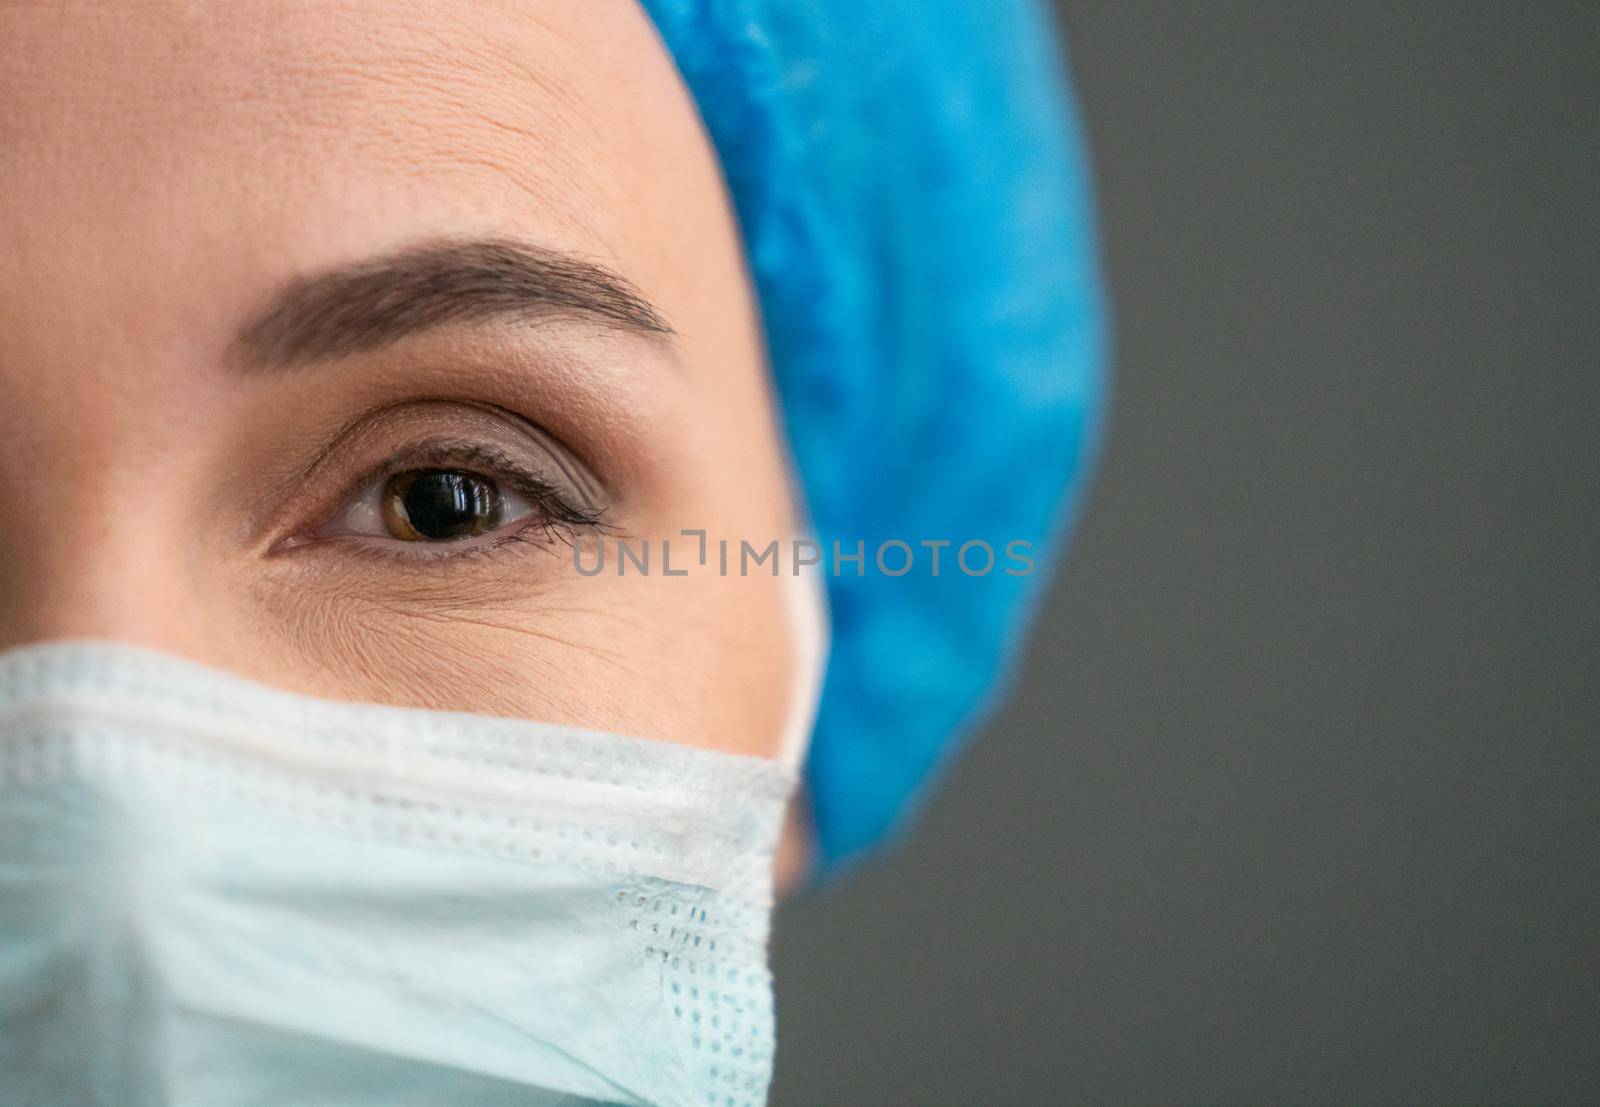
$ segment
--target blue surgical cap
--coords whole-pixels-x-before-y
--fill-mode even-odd
[[[722,165],[743,233],[788,436],[824,558],[832,632],[829,662],[805,775],[823,864],[835,867],[885,839],[991,705],[1015,663],[1028,615],[1064,539],[1093,451],[1102,398],[1106,339],[1085,155],[1050,12],[1027,0],[643,0],[698,105]],[[916,559],[911,571],[895,577],[876,565],[876,553],[889,542],[906,542]],[[983,545],[969,546],[965,572],[956,557],[967,543],[987,543],[996,561],[985,573]],[[894,546],[884,556],[891,573],[906,559]]]

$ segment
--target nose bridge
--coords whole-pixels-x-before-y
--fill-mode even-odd
[[[0,648],[58,639],[95,638],[126,642],[186,653],[194,652],[193,600],[179,582],[159,568],[158,559],[128,556],[125,550],[106,550],[104,556],[44,557],[31,562],[22,572],[9,574],[0,601]]]
[[[205,606],[199,595],[205,563],[196,533],[203,522],[195,506],[207,470],[201,459],[218,424],[220,393],[206,373],[210,326],[180,301],[181,282],[165,253],[153,252],[143,281],[125,265],[91,266],[59,264],[35,242],[37,270],[0,265],[0,293],[7,295],[0,332],[0,648],[71,636],[105,638],[191,652]],[[83,217],[84,235],[110,227],[93,211]]]
[[[188,527],[179,516],[174,467],[146,437],[118,434],[109,424],[68,420],[49,428],[34,426],[0,450],[0,648],[59,638],[89,637],[113,639],[179,650],[193,643],[197,576]]]
[[[227,298],[228,281],[197,285],[195,271],[212,272],[198,230],[162,215],[169,196],[75,186],[56,179],[57,142],[20,161],[13,205],[0,218],[0,361],[0,647],[66,637],[109,638],[178,649],[190,643],[205,609],[198,592],[206,562],[197,543],[196,495],[208,472],[201,458],[218,420],[219,385],[208,373],[219,326],[233,317],[215,302]]]

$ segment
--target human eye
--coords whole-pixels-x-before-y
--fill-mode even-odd
[[[337,491],[309,523],[296,529],[275,547],[279,553],[309,548],[411,559],[487,553],[513,542],[545,546],[576,541],[581,534],[602,527],[605,510],[597,485],[570,451],[529,425],[474,409],[465,413],[450,411],[410,412],[377,428],[360,428],[346,436],[354,445],[333,451],[319,463],[317,481],[328,482],[328,470],[355,470],[358,475],[335,486]],[[342,453],[377,459],[361,469]],[[419,439],[406,438],[406,431],[427,430],[431,423],[434,432]]]

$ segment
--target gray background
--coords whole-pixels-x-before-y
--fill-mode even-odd
[[[1165,3],[1071,0],[1064,24],[1095,152],[1119,345],[1114,425],[1100,481],[1014,701],[970,750],[907,847],[847,887],[784,909],[775,935],[780,1015],[776,1104],[978,1104],[1182,1101],[1600,1101],[1600,526],[1600,379],[1600,3]]]

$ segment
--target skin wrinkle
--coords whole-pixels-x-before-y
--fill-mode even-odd
[[[341,606],[325,608],[319,621],[304,628],[309,634],[325,636],[324,651],[331,656],[341,656],[351,680],[352,698],[436,710],[460,710],[462,695],[471,696],[476,711],[518,717],[527,716],[528,689],[537,689],[534,701],[542,711],[561,717],[582,713],[583,703],[561,694],[561,668],[539,653],[515,665],[477,639],[453,634],[441,639],[435,628],[419,625],[414,611],[374,602],[361,611]],[[509,686],[520,690],[510,697],[499,690]]]
[[[421,620],[447,624],[454,628],[462,626],[474,626],[538,638],[585,653],[589,656],[626,670],[624,653],[580,642],[560,634],[483,618],[476,618],[460,614],[447,617],[433,612],[411,610],[410,616]]]
[[[465,164],[479,165],[499,173],[514,186],[528,190],[530,180],[549,178],[579,181],[591,176],[580,161],[558,148],[544,147],[537,162],[532,159],[506,160],[504,139],[510,138],[514,149],[533,145],[538,139],[538,130],[515,120],[515,102],[504,103],[505,119],[492,111],[494,96],[464,92],[458,75],[435,75],[427,59],[417,59],[415,69],[391,73],[378,69],[368,73],[352,74],[352,84],[375,81],[394,86],[391,104],[379,97],[376,107],[410,107],[419,91],[432,92],[451,105],[461,120],[478,124],[478,128],[466,127],[453,137],[451,146],[411,151],[431,172]],[[380,116],[365,144],[376,149],[392,142],[416,140],[409,128],[384,128]],[[594,126],[579,111],[571,110],[571,119],[562,122],[574,127]],[[468,144],[478,140],[477,129],[489,132],[482,150]],[[329,120],[329,130],[340,133],[342,120]],[[599,191],[603,182],[590,180],[590,186]]]
[[[539,73],[536,97],[493,70],[491,57],[475,57],[472,42],[488,33],[475,29],[464,44],[430,32],[429,41],[396,51],[392,45],[428,26],[423,19],[398,19],[399,33],[374,42],[358,5],[341,5],[324,12],[307,8],[299,21],[292,10],[249,31],[266,38],[238,67],[191,71],[180,64],[190,51],[218,49],[216,37],[245,38],[225,25],[197,28],[160,61],[173,63],[163,78],[171,99],[98,98],[104,125],[156,128],[178,120],[210,124],[189,128],[192,140],[185,150],[152,145],[144,153],[152,159],[192,152],[195,138],[205,145],[197,152],[207,155],[232,143],[231,119],[242,103],[261,105],[272,133],[293,132],[300,143],[312,139],[309,164],[284,166],[285,177],[313,171],[325,156],[355,167],[371,161],[386,162],[422,180],[470,169],[495,173],[536,202],[550,202],[553,193],[593,194],[596,202],[577,209],[565,204],[564,217],[576,220],[584,237],[599,237],[614,253],[616,237],[603,214],[619,210],[617,192],[592,171],[593,154],[574,158],[552,136],[570,132],[601,143],[616,124],[603,127],[568,83]],[[292,35],[303,18],[338,17],[341,7],[350,13],[338,19],[340,52],[319,35],[308,52]],[[537,101],[538,124],[498,118],[486,105],[505,104],[507,115]],[[184,166],[177,163],[159,167],[177,174]],[[291,99],[281,96],[285,85],[296,90]],[[140,185],[145,174],[124,184]]]

